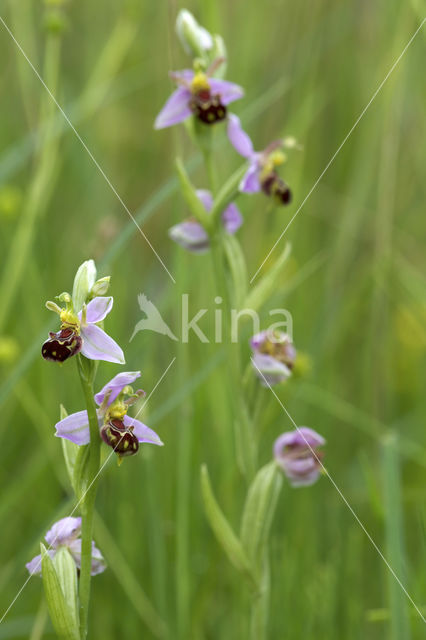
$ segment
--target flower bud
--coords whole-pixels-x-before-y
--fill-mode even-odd
[[[212,35],[205,29],[199,25],[192,14],[187,9],[182,9],[177,16],[176,25],[176,32],[181,43],[185,51],[190,55],[204,57],[205,52],[211,49],[213,45]]]
[[[49,338],[42,346],[42,350],[41,350],[43,358],[50,361],[63,362],[80,351],[82,347],[82,338],[70,327],[62,328],[58,333],[49,332]]]
[[[317,479],[320,473],[322,466],[321,460],[324,454],[318,449],[325,444],[325,439],[313,430],[307,427],[299,427],[296,431],[283,433],[275,442],[273,450],[274,457],[279,467],[283,470],[293,487],[306,486],[313,484]]]
[[[84,303],[88,302],[89,295],[96,280],[96,267],[93,260],[87,260],[78,268],[74,280],[72,296],[73,308],[74,312],[77,313],[82,309]]]
[[[103,425],[100,432],[102,440],[107,444],[114,449],[115,453],[120,457],[128,456],[136,454],[139,448],[139,443],[137,438],[133,432],[133,427],[126,427],[120,419],[115,418]]]
[[[90,299],[98,296],[105,296],[108,291],[110,284],[110,276],[107,276],[97,280],[93,286],[90,291]]]

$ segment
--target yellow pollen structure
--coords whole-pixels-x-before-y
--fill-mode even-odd
[[[280,165],[284,164],[287,158],[285,154],[281,151],[279,150],[275,150],[277,151],[272,152],[270,156],[270,159],[274,167],[280,166]]]
[[[203,90],[210,90],[210,86],[207,75],[202,72],[196,72],[191,82],[191,91],[195,94]]]
[[[108,414],[111,420],[112,419],[118,419],[122,421],[127,412],[127,405],[121,402],[114,402],[108,409]]]
[[[65,327],[69,327],[75,329],[76,331],[79,327],[79,323],[80,324],[77,316],[72,312],[66,309],[62,309],[60,315],[61,324]]]

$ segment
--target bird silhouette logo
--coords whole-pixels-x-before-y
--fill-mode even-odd
[[[131,342],[136,334],[140,331],[147,330],[162,334],[167,336],[173,340],[177,341],[177,338],[163,319],[160,313],[152,301],[149,300],[145,294],[138,294],[138,303],[141,310],[146,316],[135,325],[134,330],[129,342]]]

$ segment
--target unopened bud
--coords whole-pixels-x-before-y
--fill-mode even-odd
[[[90,292],[90,297],[93,298],[99,296],[105,296],[108,291],[110,284],[110,276],[106,276],[96,281],[92,288]]]
[[[204,28],[199,25],[192,14],[187,9],[182,9],[177,16],[176,25],[176,32],[181,43],[184,49],[188,55],[205,57],[205,53],[213,47],[213,40],[211,34]]]
[[[93,260],[87,260],[79,267],[76,273],[73,286],[72,300],[74,312],[77,313],[82,309],[83,304],[87,302],[92,288],[94,286],[96,279],[96,273],[97,273],[95,264]]]

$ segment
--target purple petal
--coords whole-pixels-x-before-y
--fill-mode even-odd
[[[42,571],[41,566],[41,561],[42,559],[40,554],[36,556],[30,561],[30,562],[25,565],[31,576],[32,575],[36,575],[41,576]],[[49,555],[52,560],[56,552],[54,550],[48,550],[47,552]]]
[[[249,136],[243,129],[239,118],[234,114],[228,114],[228,119],[227,134],[231,143],[237,152],[242,156],[246,158],[252,158],[254,151],[252,142]]]
[[[125,363],[124,355],[122,350],[117,343],[100,328],[94,324],[90,324],[84,327],[81,327],[81,336],[83,339],[83,343],[81,353],[87,358],[95,360],[100,360],[122,364]]]
[[[88,421],[87,411],[81,411],[70,415],[55,424],[56,431],[55,435],[58,437],[65,438],[78,445],[84,445],[90,443],[90,431]]]
[[[264,343],[267,338],[268,331],[264,330],[263,330],[252,337],[250,341],[250,347],[255,351],[259,349]]]
[[[219,94],[221,98],[221,102],[226,105],[244,96],[244,90],[240,86],[233,83],[227,81],[214,78],[209,78],[209,82],[212,94]]]
[[[155,444],[161,446],[164,444],[156,433],[151,429],[138,420],[125,415],[123,419],[123,422],[126,427],[134,426],[134,435],[138,438],[138,442]]]
[[[137,379],[141,376],[140,370],[135,372],[123,372],[118,374],[107,383],[95,396],[95,400],[98,405],[101,405],[107,391],[111,391],[108,402],[108,406],[114,401],[125,387],[132,384]]]
[[[302,426],[293,431],[283,433],[276,441],[274,447],[274,454],[278,457],[285,447],[291,447],[298,446],[302,448],[309,447],[313,449],[320,446],[324,446],[326,442],[322,436],[310,428]]]
[[[320,468],[311,461],[311,466],[312,468],[309,472],[306,468],[304,471],[299,471],[295,472],[288,468],[284,469],[285,472],[289,480],[291,485],[295,488],[305,486],[309,486],[315,483],[321,473]]]
[[[105,561],[100,551],[96,547],[94,542],[92,542],[91,574],[93,576],[101,573],[105,570],[107,566]],[[77,539],[72,542],[68,546],[78,568],[82,567],[81,566],[81,539]]]
[[[155,121],[154,128],[159,129],[165,128],[181,122],[187,118],[192,114],[189,104],[191,99],[191,91],[185,87],[179,86],[173,93],[167,101],[163,108],[158,115]]]
[[[252,359],[254,370],[262,385],[265,386],[272,386],[286,380],[291,374],[291,372],[286,365],[269,355],[259,353],[255,353]]]
[[[208,235],[201,225],[198,222],[189,220],[175,225],[168,230],[169,237],[175,242],[184,248],[194,253],[204,253],[209,247],[209,240]]]
[[[222,215],[222,220],[224,227],[229,234],[233,234],[239,229],[242,224],[243,218],[241,213],[237,206],[232,202],[224,211]]]
[[[174,80],[181,80],[187,83],[191,82],[194,76],[194,71],[190,69],[183,69],[185,70],[173,71],[169,73],[170,77]]]
[[[96,297],[88,303],[86,313],[86,319],[87,323],[97,323],[103,321],[108,314],[111,310],[113,305],[113,297]],[[81,321],[82,312],[81,311],[78,315]]]
[[[240,182],[239,189],[241,192],[250,193],[255,193],[261,190],[259,178],[259,168],[256,161],[252,162],[252,163]]]
[[[210,191],[206,190],[198,189],[200,190],[196,190],[196,194],[206,210],[206,211],[210,211],[213,205],[213,199],[212,195]]]
[[[77,538],[80,535],[82,522],[81,517],[65,517],[54,524],[46,534],[45,539],[49,546],[55,548],[61,545],[66,545]]]

